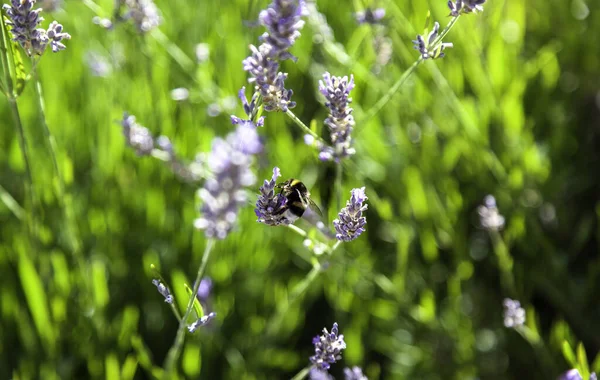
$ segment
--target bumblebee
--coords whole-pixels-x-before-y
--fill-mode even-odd
[[[292,223],[299,218],[303,216],[307,208],[310,208],[321,216],[322,216],[322,212],[312,199],[310,197],[310,193],[304,184],[299,180],[293,178],[274,186],[281,189],[280,195],[284,196],[286,199],[286,205],[278,213],[283,215]]]

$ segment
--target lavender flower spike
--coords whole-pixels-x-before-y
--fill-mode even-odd
[[[321,151],[319,155],[320,159],[324,161],[331,160],[338,162],[343,158],[353,155],[355,151],[352,145],[351,133],[355,124],[352,114],[353,109],[348,106],[353,101],[350,97],[350,92],[354,87],[354,82],[352,74],[349,79],[347,76],[341,77],[332,76],[328,71],[323,76],[323,80],[319,81],[319,90],[326,98],[326,105],[330,112],[324,123],[329,127],[333,147],[326,147],[317,142],[317,148]]]
[[[322,334],[313,338],[313,344],[315,348],[315,355],[310,357],[310,360],[317,369],[326,370],[330,369],[330,365],[341,359],[341,352],[346,348],[346,344],[343,338],[343,335],[338,335],[338,324],[334,323],[330,334],[325,327]]]
[[[136,122],[136,117],[125,112],[121,124],[123,128],[123,133],[125,137],[126,144],[135,149],[136,152],[139,156],[150,155],[154,148],[154,140],[152,135],[149,130]]]
[[[24,49],[28,56],[38,55],[42,55],[49,42],[54,53],[67,48],[61,41],[70,39],[71,37],[68,33],[64,33],[62,25],[54,21],[50,25],[47,31],[37,27],[45,19],[38,14],[43,10],[40,8],[33,10],[36,0],[11,0],[11,5],[5,4],[3,7],[8,17],[7,23],[11,28],[11,32],[14,36],[13,40],[19,43]]]
[[[211,152],[208,159],[208,166],[214,176],[206,180],[203,188],[199,190],[199,196],[202,200],[201,215],[194,223],[196,228],[203,229],[208,238],[224,239],[233,228],[237,217],[238,209],[247,202],[247,196],[244,187],[253,185],[256,179],[250,168],[254,155],[262,151],[262,144],[254,126],[251,122],[239,123],[235,131],[229,134],[225,140],[216,137],[213,141]]]
[[[139,32],[144,33],[148,32],[158,27],[162,21],[159,11],[153,0],[125,0],[125,4],[128,9],[127,13],[124,16],[125,20],[131,18]]]
[[[414,45],[413,47],[420,52],[422,59],[433,59],[442,58],[446,55],[443,52],[444,49],[453,47],[453,43],[444,43],[441,41],[437,41],[440,26],[438,22],[435,22],[432,31],[428,35],[426,40],[422,35],[417,35],[417,39],[412,41]]]
[[[522,326],[525,322],[526,315],[525,310],[521,307],[520,303],[521,302],[507,298],[504,301],[504,323],[505,327],[510,328],[514,328]]]
[[[346,207],[342,209],[338,215],[339,219],[335,219],[333,222],[336,233],[336,238],[340,241],[350,241],[355,239],[365,231],[366,219],[363,215],[363,211],[367,210],[368,205],[363,204],[368,197],[365,194],[365,187],[360,188],[356,188],[351,191],[351,199],[347,202]]]
[[[265,180],[263,186],[260,187],[260,194],[257,201],[255,211],[258,218],[258,222],[272,226],[287,225],[293,223],[285,215],[285,213],[281,212],[284,208],[287,201],[286,197],[278,193],[275,193],[276,180],[281,175],[278,167],[274,167],[271,181]]]
[[[165,302],[172,304],[173,302],[173,297],[170,293],[168,289],[160,280],[155,279],[151,281],[157,288],[159,293],[165,297]]]
[[[270,54],[270,58],[276,60],[281,61],[290,58],[295,61],[296,59],[288,50],[300,35],[300,31],[305,23],[300,17],[308,15],[308,11],[304,0],[275,0],[267,9],[260,12],[259,17],[260,23],[268,29],[261,37],[261,42],[271,46]]]
[[[448,0],[448,6],[451,11],[450,15],[455,17],[461,14],[475,13],[479,11],[483,11],[483,5],[487,0],[455,0],[457,1]]]
[[[200,318],[187,327],[190,333],[194,333],[198,328],[205,325],[210,322],[210,321],[216,317],[216,312],[212,312]]]
[[[250,44],[252,55],[242,61],[243,66],[243,70],[248,72],[252,76],[248,80],[249,83],[255,84],[255,89],[260,92],[263,98],[264,109],[268,112],[279,110],[285,112],[290,108],[294,108],[296,103],[290,100],[294,91],[285,89],[284,84],[287,74],[279,71],[279,63],[270,57],[274,48],[268,44],[264,43],[257,48]]]

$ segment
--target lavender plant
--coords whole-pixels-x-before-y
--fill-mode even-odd
[[[366,219],[362,214],[369,207],[364,203],[368,197],[365,194],[365,187],[353,189],[351,192],[351,197],[344,208],[338,213],[339,219],[334,220],[333,224],[336,231],[336,238],[340,241],[351,241],[355,239],[365,231]]]
[[[13,40],[19,43],[25,51],[28,56],[41,56],[44,52],[47,46],[50,45],[53,52],[57,52],[65,49],[67,47],[61,41],[71,39],[70,34],[63,32],[63,26],[54,20],[46,30],[38,27],[44,19],[44,18],[38,14],[42,11],[42,8],[33,9],[37,0],[11,0],[11,5],[6,4],[2,6],[8,17],[7,24],[11,27],[10,31],[13,36]]]

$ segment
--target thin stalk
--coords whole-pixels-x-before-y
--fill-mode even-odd
[[[25,210],[21,206],[4,187],[0,185],[0,198],[6,206],[19,220],[23,220],[26,214]]]
[[[67,206],[67,198],[64,181],[58,162],[57,155],[57,146],[56,141],[49,128],[46,120],[46,116],[44,100],[42,88],[37,71],[34,71],[33,73],[39,109],[41,114],[40,118],[43,129],[43,133],[47,143],[52,163],[57,180],[56,183],[58,199],[59,204],[64,214],[66,228],[68,239],[74,254],[77,255],[80,251],[80,245],[77,238],[78,234],[78,227],[71,209],[72,208]]]
[[[286,111],[286,115],[288,115],[295,123],[297,125],[306,133],[309,134],[315,138],[323,143],[325,143],[323,139],[321,138],[305,124],[290,110],[289,109]]]
[[[25,190],[26,196],[29,200],[32,212],[29,213],[28,219],[28,223],[30,227],[30,231],[35,234],[35,229],[33,223],[35,218],[33,216],[37,203],[37,199],[34,186],[31,165],[30,156],[27,143],[25,131],[20,115],[16,98],[14,93],[13,80],[11,76],[12,67],[14,66],[14,60],[12,66],[10,64],[12,60],[12,56],[9,50],[7,30],[3,18],[0,21],[0,51],[1,49],[0,60],[4,77],[4,85],[12,118],[17,130],[18,140],[25,168],[26,175]]]
[[[342,173],[343,167],[342,169],[342,164],[338,162],[335,166],[336,166],[335,179],[336,199],[337,203],[337,211],[341,210],[342,206]]]
[[[309,373],[311,368],[311,366],[304,368],[294,376],[291,380],[301,380],[305,378]]]
[[[165,366],[165,378],[170,379],[175,366],[175,365],[182,351],[185,338],[186,324],[189,317],[193,309],[194,301],[200,285],[201,279],[204,273],[211,252],[214,245],[214,239],[209,239],[206,244],[201,263],[195,280],[193,289],[185,312],[183,318],[181,318],[174,343],[167,355]]]
[[[37,195],[33,184],[33,180],[29,150],[27,144],[25,132],[21,119],[16,99],[12,95],[12,89],[11,94],[8,100],[9,106],[13,120],[17,129],[18,140],[25,166],[26,177],[27,179],[25,183],[25,191],[28,195],[31,203],[32,211],[37,206]]]
[[[306,231],[292,224],[290,224],[286,226],[303,237],[307,237],[308,235]]]
[[[268,327],[266,332],[267,336],[273,336],[278,330],[283,318],[291,306],[308,288],[317,277],[321,271],[321,265],[317,261],[313,266],[311,270],[300,283],[296,284],[292,290],[286,302],[280,303],[275,315],[268,324]]]
[[[420,63],[423,62],[423,58],[419,57],[402,75],[394,85],[389,89],[387,93],[382,96],[366,113],[357,123],[357,127],[359,128],[365,124],[369,120],[377,114],[391,99],[399,90],[406,81],[410,75],[414,72]]]
[[[398,80],[382,98],[373,106],[365,114],[357,123],[359,127],[376,115],[391,99],[399,90],[409,77],[424,60],[421,56],[402,74],[402,75]],[[454,16],[451,20],[434,41],[431,46],[434,46],[442,42],[443,39],[449,32],[455,24],[460,16]]]

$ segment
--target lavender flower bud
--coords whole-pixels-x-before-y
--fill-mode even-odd
[[[332,364],[341,359],[341,353],[346,347],[346,343],[344,342],[343,335],[338,335],[338,324],[334,323],[330,334],[325,327],[322,334],[313,338],[313,344],[315,348],[315,355],[310,357],[310,360],[317,369],[324,370],[328,370]]]
[[[257,48],[250,44],[252,55],[243,60],[243,69],[248,72],[251,76],[247,82],[254,83],[257,91],[259,91],[263,98],[264,109],[269,112],[278,110],[285,112],[290,108],[294,108],[296,103],[290,100],[293,94],[293,90],[286,90],[284,86],[285,79],[287,79],[287,74],[278,71],[279,67],[278,62],[272,59],[271,56],[274,47],[264,42]]]
[[[198,328],[207,324],[213,319],[217,316],[215,312],[212,312],[200,318],[187,327],[190,333],[194,333]]]
[[[57,22],[53,21],[46,32],[49,41],[53,52],[57,52],[66,49],[66,46],[60,41],[64,40],[68,40],[72,37],[67,33],[62,32],[63,26]]]
[[[173,297],[170,293],[168,289],[163,283],[156,279],[153,279],[152,282],[157,288],[159,293],[165,297],[165,302],[172,304],[173,302]]]
[[[275,0],[267,9],[260,12],[259,17],[260,23],[268,29],[262,36],[260,41],[271,46],[270,55],[270,59],[281,61],[290,58],[295,61],[297,59],[287,51],[300,35],[300,31],[305,23],[300,17],[309,15],[304,0]]]
[[[504,226],[505,222],[505,218],[500,214],[496,204],[495,198],[491,195],[487,195],[484,200],[484,204],[478,208],[478,212],[480,216],[480,220],[481,226],[485,229],[489,231],[497,231],[501,230]]]
[[[258,218],[258,222],[272,226],[287,225],[293,223],[285,215],[284,211],[287,200],[286,197],[279,193],[275,193],[276,180],[281,175],[278,167],[274,167],[271,181],[265,180],[263,186],[260,187],[260,194],[257,200],[255,212]]]
[[[333,147],[329,147],[317,142],[317,148],[321,151],[320,155],[320,159],[325,160],[334,160],[338,163],[343,158],[353,155],[356,151],[352,147],[351,133],[355,124],[352,114],[353,109],[348,106],[353,101],[349,96],[354,86],[353,76],[351,75],[349,80],[347,76],[341,77],[332,76],[328,71],[323,76],[323,80],[319,81],[319,91],[325,96],[326,100],[325,104],[330,112],[324,123],[329,127]]]
[[[262,144],[254,126],[250,121],[238,125],[235,131],[229,134],[225,140],[218,138],[213,139],[211,154],[208,159],[208,165],[214,176],[206,180],[203,188],[198,192],[202,201],[201,216],[194,223],[196,228],[205,230],[205,235],[210,238],[224,239],[232,229],[237,218],[238,209],[248,201],[244,187],[253,185],[256,179],[250,168],[254,155],[262,151]]]
[[[346,207],[342,209],[338,215],[339,219],[335,219],[333,222],[336,233],[336,238],[341,241],[350,241],[355,239],[365,231],[366,219],[363,215],[363,211],[367,210],[368,205],[363,204],[368,197],[365,194],[365,187],[360,188],[356,188],[351,191],[351,199],[347,202]]]
[[[520,303],[521,302],[507,298],[504,301],[504,323],[505,327],[510,328],[514,328],[522,326],[525,322],[526,315],[525,310],[521,307]]]
[[[62,31],[63,27],[55,21],[51,23],[47,31],[37,27],[45,19],[39,15],[42,9],[40,8],[32,10],[36,0],[11,0],[11,5],[6,4],[2,6],[8,17],[7,23],[11,28],[10,30],[14,37],[13,40],[19,43],[24,49],[28,56],[43,54],[46,47],[50,42],[53,52],[57,52],[66,48],[61,41],[72,38],[69,34]]]
[[[125,137],[126,144],[135,149],[136,153],[141,156],[148,155],[151,153],[154,148],[154,141],[152,135],[148,129],[138,124],[135,117],[125,112],[121,124],[123,128],[123,133]]]
[[[355,366],[350,369],[351,368],[345,368],[344,371],[345,380],[368,380],[368,379],[363,373],[361,368],[357,366]]]
[[[442,58],[446,55],[443,52],[444,49],[453,47],[453,43],[444,43],[440,41],[436,41],[438,37],[440,24],[436,21],[432,30],[429,34],[426,39],[421,35],[417,35],[417,39],[412,41],[414,45],[414,49],[418,50],[421,54],[422,59],[431,59]]]
[[[467,14],[472,12],[475,13],[479,11],[483,11],[483,5],[487,0],[457,0],[455,1],[449,0],[448,3],[451,13],[449,14],[455,17],[461,14]]]
[[[247,98],[245,94],[245,87],[243,87],[238,91],[238,96],[242,103],[244,111],[250,119],[247,120],[241,119],[235,115],[231,115],[231,120],[232,124],[236,125],[245,121],[251,121],[255,120],[258,112],[257,102],[260,94],[259,92],[255,92],[252,97],[251,102],[248,102]],[[260,116],[256,122],[256,126],[260,127],[264,126],[264,116]]]
[[[363,11],[358,12],[354,14],[356,22],[363,25],[365,23],[370,24],[377,24],[381,22],[385,16],[386,12],[385,9],[381,8],[373,9],[368,8]]]
[[[124,16],[125,20],[131,18],[139,32],[144,33],[148,32],[153,29],[158,27],[162,21],[158,8],[152,0],[125,0],[125,4],[128,9],[127,13]]]

